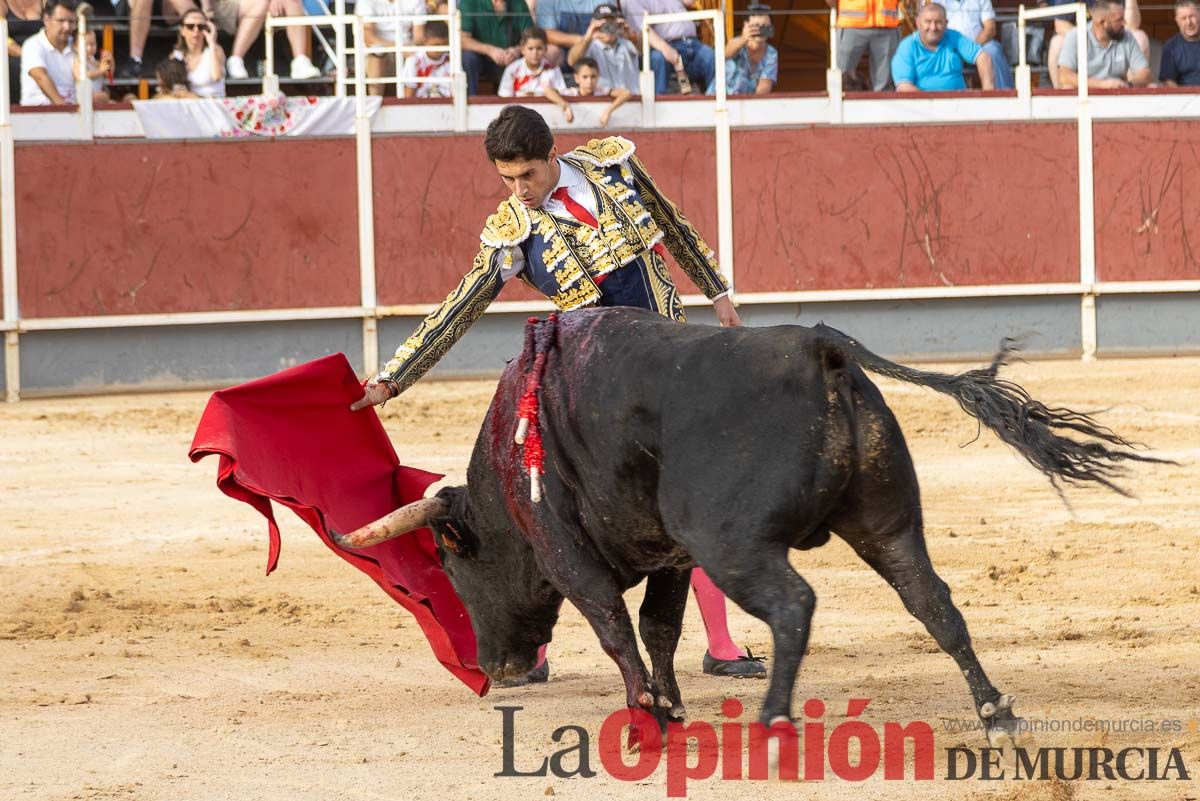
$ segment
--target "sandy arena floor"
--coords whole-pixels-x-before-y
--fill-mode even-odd
[[[415,623],[365,577],[331,554],[301,522],[283,510],[283,554],[278,572],[265,578],[266,526],[256,512],[215,490],[216,459],[192,465],[185,455],[207,393],[28,401],[0,408],[0,521],[0,799],[234,799],[500,799],[536,797],[654,799],[665,797],[663,769],[637,785],[609,779],[492,778],[501,767],[499,704],[522,705],[517,721],[518,768],[553,752],[552,729],[573,722],[592,732],[592,769],[601,770],[594,742],[604,716],[624,704],[619,675],[578,613],[568,607],[551,650],[552,683],[475,697],[437,665]],[[1129,482],[1137,501],[1100,491],[1073,491],[1068,511],[1044,479],[989,435],[968,446],[976,427],[950,400],[911,386],[880,382],[905,431],[922,481],[930,551],[969,624],[982,664],[1027,719],[1180,719],[1181,731],[1040,734],[1039,744],[1180,747],[1194,778],[1200,771],[1200,564],[1196,536],[1200,521],[1200,359],[1021,364],[1008,372],[1042,400],[1103,412],[1103,421],[1183,462],[1183,466],[1140,466]],[[796,697],[825,699],[828,728],[838,725],[848,697],[869,697],[868,722],[928,720],[941,747],[983,744],[981,734],[947,732],[946,722],[972,716],[971,700],[954,664],[904,611],[893,592],[836,539],[820,550],[792,556],[819,596],[815,627]],[[832,778],[818,784],[693,782],[690,798],[869,798],[1196,799],[1197,781],[1047,783],[842,781]],[[403,461],[460,478],[493,386],[488,382],[427,383],[387,407],[383,416]],[[709,678],[699,671],[705,638],[691,603],[677,665],[691,719],[716,722],[725,695],[740,697],[753,717],[766,684]],[[731,621],[739,641],[770,656],[766,627],[734,608]]]

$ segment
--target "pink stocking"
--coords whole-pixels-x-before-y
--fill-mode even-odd
[[[713,583],[703,570],[697,567],[692,570],[691,584],[706,631],[708,640],[708,651],[716,660],[732,660],[747,654],[732,641],[728,628],[725,596]]]
[[[548,645],[544,643],[539,649],[537,662],[535,663],[535,667],[540,667],[546,660],[546,656]]]

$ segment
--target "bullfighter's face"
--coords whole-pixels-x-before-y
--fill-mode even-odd
[[[430,521],[444,570],[470,615],[477,643],[477,658],[480,668],[493,679],[512,678],[524,675],[535,667],[540,646],[549,642],[562,599],[537,568],[531,548],[514,529],[492,532],[481,526],[472,526],[468,521],[473,519],[462,498],[466,493],[462,487],[439,492],[439,497],[460,492],[459,498],[451,499],[451,514]]]
[[[522,204],[529,208],[537,208],[542,204],[557,184],[560,174],[556,147],[552,147],[546,160],[536,159],[494,162],[498,172],[505,185]]]

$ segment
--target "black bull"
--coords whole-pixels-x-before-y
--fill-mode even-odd
[[[912,369],[880,358],[849,337],[829,327],[722,328],[682,325],[637,309],[579,311],[540,325],[537,344],[505,369],[475,445],[465,486],[442,489],[433,528],[447,574],[471,614],[481,667],[493,677],[515,677],[533,668],[539,645],[549,642],[563,597],[579,608],[622,673],[630,706],[649,710],[662,723],[685,715],[673,665],[692,567],[700,565],[727,596],[770,627],[774,644],[773,666],[760,720],[790,718],[791,694],[806,647],[817,596],[788,562],[789,549],[817,547],[835,533],[898,592],[905,606],[959,665],[993,743],[1017,731],[1011,696],[1002,695],[987,677],[974,652],[966,625],[927,556],[917,478],[901,429],[866,370],[946,393],[1055,482],[1113,484],[1126,460],[1155,461],[1127,449],[1131,444],[1085,415],[1040,404],[1017,385],[995,377],[1009,350],[1004,348],[989,367],[952,376]],[[534,349],[545,353],[540,420],[545,452],[544,496],[534,504],[514,433]],[[643,663],[622,592],[647,578],[638,624],[653,670]]]

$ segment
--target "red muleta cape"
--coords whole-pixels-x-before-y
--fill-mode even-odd
[[[443,476],[402,466],[374,410],[351,412],[348,406],[363,395],[362,387],[344,354],[335,354],[213,394],[201,418],[188,456],[195,462],[212,452],[221,455],[216,485],[227,495],[250,504],[267,518],[270,541],[267,574],[275,569],[280,551],[280,537],[270,500],[288,507],[312,527],[330,549],[363,572],[416,618],[438,659],[443,666],[480,696],[486,694],[490,680],[477,666],[475,640],[467,612],[442,569],[428,528],[361,550],[344,550],[333,542],[328,531],[349,532],[423,496],[427,487]]]

